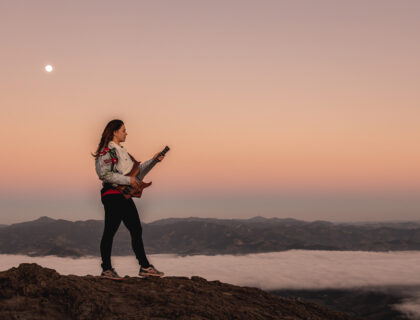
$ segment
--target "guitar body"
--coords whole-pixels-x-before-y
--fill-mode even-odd
[[[127,200],[131,197],[136,197],[140,198],[142,194],[143,189],[151,185],[152,183],[153,182],[146,183],[142,181],[140,181],[138,189],[135,189],[131,186],[125,185],[118,185],[117,188],[123,195]],[[140,163],[139,161],[133,160],[134,162],[133,168],[130,172],[125,175],[127,176],[131,176],[136,177],[139,172],[138,167]]]
[[[152,183],[153,182],[148,182],[148,183],[141,181],[139,183],[139,187],[135,189],[130,185],[118,185],[117,188],[123,195],[127,200],[131,197],[136,197],[140,198],[142,194],[143,189],[149,187]],[[130,154],[130,156],[134,163],[132,170],[128,173],[127,172],[126,176],[131,176],[135,177],[138,175],[139,171],[138,167],[139,167],[140,162],[136,161]],[[157,159],[161,154],[162,156],[166,154],[166,152],[170,150],[168,146],[165,147],[165,148],[155,160],[153,160],[152,165],[153,166],[158,162],[160,162]]]

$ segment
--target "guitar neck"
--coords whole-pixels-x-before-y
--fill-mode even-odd
[[[161,161],[157,159],[161,156],[163,156],[171,149],[167,146],[165,146],[165,147],[158,155],[153,161],[154,162],[156,161],[157,162]]]
[[[167,152],[168,151],[170,150],[169,147],[166,146],[163,151],[160,152],[157,156],[152,162],[151,165],[153,166],[158,162],[159,162],[161,161],[157,159],[161,156],[164,156]]]

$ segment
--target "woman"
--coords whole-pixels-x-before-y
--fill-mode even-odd
[[[109,122],[104,129],[101,139],[95,154],[91,154],[95,157],[95,168],[100,180],[104,181],[101,191],[101,201],[104,206],[105,212],[105,221],[104,230],[100,246],[102,261],[102,270],[101,277],[116,279],[122,279],[112,267],[110,260],[113,238],[122,221],[129,231],[131,236],[131,241],[133,250],[140,265],[139,276],[157,276],[161,277],[165,274],[157,270],[154,266],[150,264],[146,256],[142,239],[142,229],[138,213],[134,202],[131,197],[127,200],[115,187],[118,185],[130,185],[135,188],[138,188],[140,182],[153,166],[153,160],[157,157],[160,162],[164,157],[156,153],[153,158],[140,164],[138,168],[139,172],[136,177],[124,175],[132,170],[134,163],[130,156],[120,143],[125,141],[127,134],[123,121],[117,119]]]

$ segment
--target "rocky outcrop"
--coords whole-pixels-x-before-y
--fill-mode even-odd
[[[25,263],[0,273],[0,311],[1,319],[58,319],[62,320],[71,319],[189,319],[279,319],[289,320],[296,319],[315,319],[342,320],[353,319],[348,315],[297,299],[288,299],[276,296],[256,288],[235,286],[217,281],[212,281],[196,276],[190,278],[184,277],[144,278],[126,276],[122,281],[104,279],[94,276],[61,275],[54,270],[34,264]]]

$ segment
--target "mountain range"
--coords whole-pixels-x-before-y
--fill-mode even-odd
[[[407,250],[420,250],[420,222],[334,223],[326,221],[307,222],[289,218],[285,219],[257,217],[246,219],[191,218],[172,218],[159,220],[149,223],[142,223],[143,237],[146,251],[150,254],[167,253],[186,255],[242,254],[283,251],[293,249],[318,250],[351,250],[374,251]],[[102,235],[104,224],[102,220],[70,221],[43,216],[36,220],[8,225],[3,225],[0,229],[0,254],[23,254],[33,256],[55,255],[60,256],[72,256],[99,255],[99,245]],[[130,234],[122,223],[113,242],[113,255],[132,255]]]

